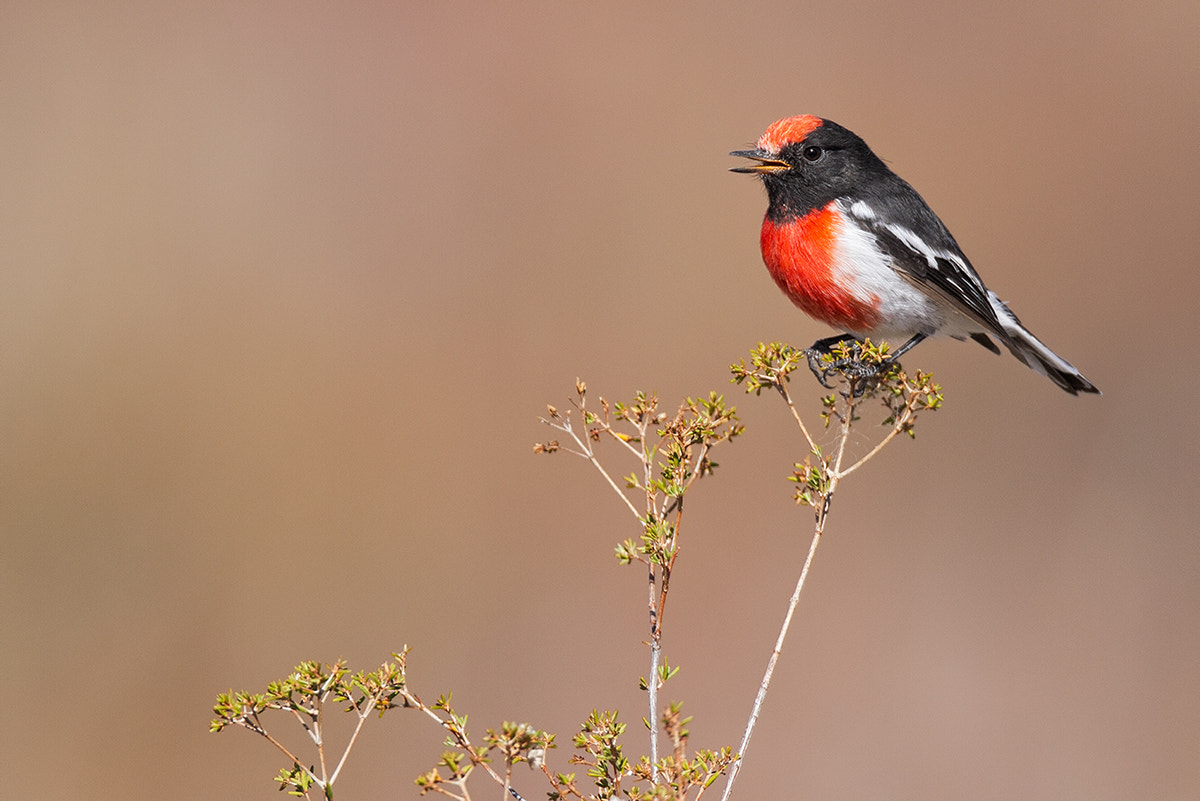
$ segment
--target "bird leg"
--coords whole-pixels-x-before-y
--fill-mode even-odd
[[[857,375],[869,366],[862,364],[860,357],[861,341],[849,333],[824,338],[817,341],[803,352],[807,358],[810,370],[821,385],[830,389],[834,388],[826,381],[830,375],[840,372]],[[839,346],[844,346],[849,355],[843,358],[823,359],[832,355]],[[868,375],[872,372],[866,372],[861,375]]]
[[[867,379],[887,370],[903,355],[925,339],[926,335],[918,332],[879,364],[864,362],[861,357],[862,341],[850,334],[845,334],[821,339],[803,351],[807,358],[810,369],[819,382],[826,388],[832,388],[827,380],[830,375],[838,372],[851,380]],[[834,354],[839,346],[846,351],[847,356],[830,359],[823,358]]]
[[[888,365],[895,363],[898,358],[926,339],[927,335],[923,333],[916,333],[905,343],[895,351],[889,355],[885,363]]]

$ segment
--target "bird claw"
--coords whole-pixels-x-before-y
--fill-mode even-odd
[[[816,341],[811,347],[802,351],[806,356],[810,370],[821,385],[829,390],[835,388],[828,380],[831,376],[842,376],[850,385],[853,397],[861,397],[870,385],[890,369],[895,362],[892,356],[878,363],[862,360],[862,343],[854,337],[832,337]]]

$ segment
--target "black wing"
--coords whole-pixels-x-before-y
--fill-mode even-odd
[[[986,328],[1003,337],[1003,331],[989,297],[988,290],[942,222],[908,184],[897,178],[903,188],[893,187],[893,192],[877,196],[870,201],[842,201],[855,221],[874,234],[883,250],[890,256],[901,273],[928,291],[932,291]],[[912,228],[891,221],[898,219],[909,219]]]

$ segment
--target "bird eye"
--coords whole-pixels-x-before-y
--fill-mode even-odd
[[[802,152],[802,157],[810,163],[818,161],[823,155],[824,151],[820,146],[811,145],[804,148]]]

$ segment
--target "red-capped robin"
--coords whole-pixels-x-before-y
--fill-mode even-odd
[[[770,126],[758,141],[756,149],[730,153],[757,162],[731,171],[760,175],[769,199],[760,239],[763,260],[776,283],[797,306],[811,316],[857,338],[901,343],[890,355],[894,360],[928,337],[944,335],[961,340],[970,337],[998,355],[994,337],[1018,359],[1071,394],[1100,392],[1097,387],[1030,333],[1002,300],[986,287],[944,224],[910,185],[891,171],[858,135],[829,120],[807,115],[782,119]],[[821,339],[813,348],[827,351],[844,336]]]

